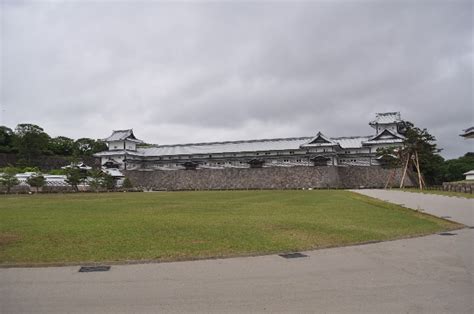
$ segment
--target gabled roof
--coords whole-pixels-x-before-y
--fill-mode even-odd
[[[368,124],[372,126],[378,124],[388,124],[397,123],[402,121],[401,119],[400,112],[388,112],[384,113],[376,113],[376,119],[372,121]]]
[[[128,140],[133,142],[142,143],[142,141],[137,139],[134,135],[133,133],[133,129],[127,129],[125,130],[114,130],[112,134],[107,138],[103,139],[103,141],[109,142],[113,141],[117,141]]]
[[[318,132],[316,136],[312,138],[307,142],[301,145],[301,147],[310,147],[329,146],[336,146],[339,144],[338,143],[327,137],[323,134],[320,132]]]
[[[281,138],[235,141],[199,143],[164,145],[145,147],[139,147],[136,152],[121,150],[106,151],[93,154],[97,157],[121,155],[124,154],[132,156],[161,156],[184,155],[233,153],[248,152],[294,150],[298,150],[304,145],[316,139],[318,137],[298,137],[294,138]],[[344,149],[353,148],[362,148],[363,142],[369,140],[373,136],[362,136],[344,137],[328,138],[323,135],[326,140],[334,143]],[[313,145],[307,147],[318,147]],[[335,144],[329,144],[324,147]]]
[[[387,129],[384,130],[384,131],[362,143],[365,145],[376,144],[399,143],[402,143],[405,138],[401,135],[393,132]]]
[[[463,130],[465,132],[462,134],[459,135],[466,138],[473,138],[474,136],[474,126],[472,127],[471,127],[467,129]]]

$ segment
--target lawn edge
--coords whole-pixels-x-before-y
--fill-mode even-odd
[[[4,264],[0,263],[0,269],[17,268],[37,268],[60,267],[85,266],[104,265],[127,265],[150,264],[180,262],[225,259],[248,257],[253,257],[266,256],[289,253],[299,251],[307,252],[320,250],[358,246],[416,238],[438,234],[443,232],[460,230],[470,228],[461,223],[444,218],[399,204],[386,201],[377,198],[362,194],[349,190],[344,190],[347,192],[365,198],[373,200],[377,202],[385,203],[437,219],[447,221],[453,225],[452,228],[443,228],[435,232],[415,234],[397,237],[391,239],[381,240],[374,240],[344,244],[304,248],[292,251],[280,251],[258,252],[254,252],[238,254],[220,255],[201,257],[191,257],[155,259],[131,260],[101,261],[64,262],[40,263],[24,263]]]
[[[223,255],[219,255],[204,257],[188,257],[182,258],[160,259],[127,260],[107,261],[94,261],[72,262],[35,263],[0,264],[0,269],[23,268],[44,268],[57,267],[90,266],[104,265],[119,266],[131,265],[150,264],[156,264],[180,262],[200,261],[250,257],[257,257],[274,255],[297,252],[307,252],[331,249],[351,247],[403,240],[418,238],[435,235],[447,231],[457,231],[467,229],[470,227],[468,226],[455,222],[453,222],[458,225],[454,228],[446,228],[433,233],[416,234],[407,236],[403,236],[391,239],[383,240],[375,240],[351,243],[340,245],[333,245],[317,247],[303,248],[299,250],[290,251],[256,252],[247,254]],[[427,214],[436,218],[447,220],[433,215]]]

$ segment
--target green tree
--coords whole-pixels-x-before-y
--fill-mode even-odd
[[[107,149],[107,147],[105,143],[99,140],[95,140],[90,138],[81,138],[75,141],[74,154],[77,156],[90,156],[98,152],[103,151]]]
[[[457,181],[464,180],[464,173],[474,169],[474,153],[468,153],[463,156],[458,158],[445,161],[444,166],[444,175],[443,179],[448,182],[453,181]]]
[[[414,126],[412,122],[406,122],[406,131],[404,135],[406,139],[404,142],[404,152],[409,156],[413,156],[419,160],[419,167],[426,184],[431,185],[439,184],[442,182],[443,172],[443,165],[444,159],[439,154],[440,151],[437,147],[436,142],[436,138],[428,132],[426,128],[422,129]]]
[[[34,159],[42,155],[49,153],[48,146],[50,138],[48,134],[46,134],[42,128],[36,125],[32,124],[18,124],[15,130],[14,146],[18,151],[18,155],[20,159],[24,160],[27,165],[33,165]]]
[[[405,167],[416,172],[420,171],[420,176],[421,182],[430,185],[442,183],[443,173],[443,163],[444,159],[439,155],[439,150],[436,144],[436,138],[428,132],[426,128],[422,129],[414,126],[412,122],[404,121],[403,134],[405,138],[402,144],[398,147],[391,147],[378,150],[377,153],[392,167]]]
[[[70,168],[66,170],[66,179],[65,181],[73,187],[75,191],[78,191],[78,185],[84,181],[86,177],[83,172],[78,169],[74,168]]]
[[[127,177],[126,177],[123,182],[122,187],[126,189],[134,188],[133,187],[131,180]]]
[[[15,151],[14,146],[14,139],[15,135],[12,129],[9,128],[5,126],[0,126],[0,152],[7,153],[13,152]]]
[[[89,176],[88,183],[91,189],[97,192],[102,185],[103,183],[103,174],[101,171],[97,170],[92,170],[90,171],[89,172]]]
[[[104,172],[103,177],[102,187],[106,188],[107,190],[111,190],[115,189],[115,181],[113,177],[110,175],[105,173]]]
[[[27,182],[30,186],[35,188],[36,192],[37,193],[39,189],[40,188],[44,186],[46,182],[45,177],[42,175],[32,175],[34,176],[30,176],[27,180]]]
[[[52,138],[49,142],[49,148],[55,155],[69,156],[73,154],[75,146],[75,144],[74,140],[67,137],[61,136],[57,136],[59,137]]]
[[[12,187],[13,187],[19,184],[19,180],[16,177],[16,172],[15,168],[9,167],[7,167],[2,169],[2,173],[0,176],[0,185],[5,186],[7,191],[5,192],[10,193]]]

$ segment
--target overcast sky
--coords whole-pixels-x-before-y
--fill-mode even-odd
[[[133,128],[136,136],[150,143],[164,144],[314,135],[319,131],[329,136],[371,135],[374,131],[367,125],[376,112],[400,111],[403,118],[429,130],[436,137],[445,157],[457,157],[474,149],[474,141],[469,142],[458,136],[464,129],[474,125],[473,76],[473,7],[471,1],[357,1],[182,3],[139,1],[66,1],[38,2],[1,0],[1,123],[13,128],[19,123],[33,123],[41,126],[52,136],[104,138],[114,129]]]

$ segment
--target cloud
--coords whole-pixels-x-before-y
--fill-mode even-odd
[[[367,124],[378,111],[402,111],[402,117],[430,130],[438,139],[445,157],[457,157],[472,149],[458,134],[465,128],[474,125],[473,96],[473,27],[472,4],[468,1],[358,2],[166,3],[141,1],[137,2],[2,2],[2,58],[1,103],[4,109],[3,123],[13,127],[20,122],[32,122],[43,126],[51,135],[103,138],[113,129],[133,127],[138,136],[149,142],[174,143],[294,136],[309,136],[321,131],[330,136],[363,135],[373,132]]]

